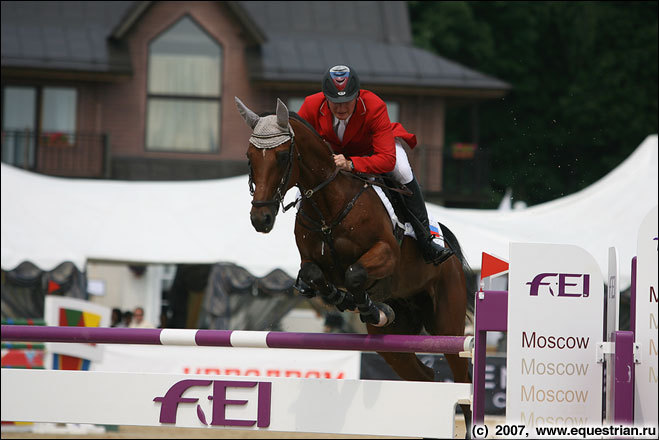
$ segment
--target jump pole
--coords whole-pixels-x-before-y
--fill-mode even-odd
[[[2,325],[1,331],[2,341],[34,342],[94,343],[117,344],[165,345],[192,346],[241,347],[331,350],[374,351],[389,352],[463,354],[468,355],[473,347],[473,336],[380,335],[279,332],[265,331],[200,330],[188,329],[149,329],[45,326],[40,327],[17,325]]]

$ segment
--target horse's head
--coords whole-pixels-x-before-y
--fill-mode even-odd
[[[253,197],[250,215],[251,221],[255,229],[259,232],[267,233],[272,230],[279,207],[287,190],[294,184],[295,180],[291,178],[294,171],[293,162],[294,134],[289,123],[289,111],[282,101],[278,99],[276,114],[261,117],[249,109],[236,96],[235,100],[239,111],[248,125],[253,130],[247,153],[250,170],[250,191]]]

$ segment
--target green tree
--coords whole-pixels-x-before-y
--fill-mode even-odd
[[[657,133],[658,32],[657,2],[408,2],[415,44],[467,66],[511,83],[513,89],[504,98],[483,103],[480,112],[480,144],[491,152],[491,190],[499,197],[493,197],[489,207],[495,206],[506,187],[512,187],[514,195],[532,205],[573,193],[593,183],[621,163],[650,134]],[[447,121],[447,139],[453,131],[464,132],[467,122],[456,118]]]

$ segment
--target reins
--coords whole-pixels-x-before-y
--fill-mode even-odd
[[[352,209],[361,195],[372,185],[378,186],[407,195],[411,194],[410,190],[406,189],[393,188],[377,180],[381,175],[360,173],[356,174],[348,172],[336,167],[331,175],[313,188],[305,189],[298,179],[296,185],[300,191],[300,196],[288,204],[284,206],[283,199],[292,174],[292,166],[295,151],[299,166],[305,168],[308,173],[313,173],[305,163],[295,141],[295,134],[290,128],[287,133],[279,133],[267,135],[252,135],[257,138],[262,139],[277,137],[283,134],[290,136],[290,141],[287,168],[271,200],[254,200],[250,203],[255,207],[260,207],[274,205],[279,209],[280,203],[284,213],[304,199],[308,200],[310,204],[319,217],[319,220],[314,220],[306,213],[301,204],[297,214],[303,227],[314,232],[318,232],[322,234],[323,243],[329,246],[334,261],[338,266],[338,259],[333,241],[333,229],[340,224]],[[361,187],[334,220],[328,222],[313,197],[313,196],[335,180],[339,173],[364,182]],[[254,196],[254,183],[250,165],[249,183],[251,196]],[[329,146],[323,142],[332,156],[333,152]]]

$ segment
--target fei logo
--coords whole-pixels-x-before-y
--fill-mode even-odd
[[[200,386],[207,387],[212,384],[212,394],[207,397],[212,401],[212,420],[210,425],[219,426],[252,426],[256,423],[258,427],[269,427],[270,419],[272,382],[231,381],[219,380],[204,380],[186,379],[172,385],[163,397],[156,397],[152,400],[161,404],[159,423],[176,423],[176,417],[179,403],[196,403],[199,399],[182,397],[184,392],[190,388]],[[228,400],[226,393],[229,387],[253,388],[258,385],[258,391],[257,420],[235,420],[226,418],[226,406],[231,405],[245,405],[248,400]],[[208,425],[205,413],[197,403],[197,416],[204,425]]]
[[[590,274],[541,273],[535,276],[532,281],[525,283],[530,286],[530,296],[538,296],[540,286],[549,286],[548,291],[551,296],[566,297],[589,297]],[[578,286],[578,282],[568,282],[581,280],[581,291],[579,292],[572,288],[569,293],[566,288]],[[557,295],[552,287],[557,285],[558,289]],[[558,281],[554,280],[549,283],[550,279],[558,277]],[[542,282],[547,278],[548,282]]]

